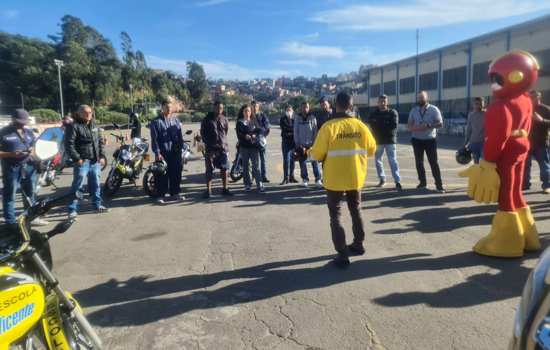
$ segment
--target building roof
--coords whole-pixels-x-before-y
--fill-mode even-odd
[[[544,15],[546,16],[539,17],[529,21],[524,22],[514,25],[503,28],[468,39],[447,45],[442,47],[418,54],[418,59],[419,58],[432,55],[437,53],[441,51],[447,50],[459,46],[466,45],[470,43],[482,41],[487,39],[498,35],[502,35],[512,31],[517,30],[523,29],[550,21],[550,15]],[[397,64],[397,63],[401,62],[415,59],[417,55],[407,57],[389,63],[376,66],[366,69],[368,71],[376,70],[385,67]]]

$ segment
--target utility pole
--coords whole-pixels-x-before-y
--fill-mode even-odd
[[[62,89],[61,71],[61,67],[65,66],[64,65],[64,63],[62,60],[54,59],[54,63],[57,67],[58,71],[58,73],[59,91],[60,99],[61,119],[65,118],[64,117],[63,94]]]
[[[24,102],[24,96],[22,92],[20,92],[21,102],[22,109],[25,109]]]
[[[131,84],[129,84],[130,94],[131,111],[132,112],[134,112],[133,94],[133,85]]]

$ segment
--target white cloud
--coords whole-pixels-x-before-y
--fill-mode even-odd
[[[339,47],[327,46],[311,45],[294,41],[284,43],[280,49],[280,51],[291,56],[299,58],[319,59],[322,58],[333,58],[340,59],[344,57],[345,53],[343,49]]]
[[[17,10],[11,9],[7,9],[9,10],[5,10],[0,13],[2,17],[9,20],[17,18],[19,15],[19,11]]]
[[[280,65],[289,66],[300,66],[313,67],[317,67],[319,63],[313,60],[301,59],[292,59],[290,60],[278,60],[276,63]]]
[[[318,32],[314,32],[316,33],[312,33],[304,35],[304,40],[314,41],[320,38],[320,33]]]
[[[209,78],[220,79],[225,79],[248,80],[259,78],[276,77],[285,76],[298,75],[299,71],[295,70],[291,71],[287,70],[271,69],[253,69],[244,67],[237,64],[229,63],[217,60],[198,62],[203,66],[206,73]],[[157,56],[147,56],[148,64],[152,67],[172,71],[184,75],[186,74],[186,64],[187,60],[171,59],[162,58]]]
[[[534,13],[550,9],[550,1],[528,0],[458,0],[452,1],[430,0],[414,0],[406,4],[372,5],[352,5],[336,9],[319,12],[309,19],[312,21],[322,23],[339,30],[361,31],[378,30],[397,30],[432,27],[476,21],[486,21]]]
[[[230,0],[204,0],[197,3],[196,6],[200,7],[204,7],[213,6],[229,2]]]

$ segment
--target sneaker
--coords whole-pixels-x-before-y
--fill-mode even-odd
[[[252,191],[251,190],[251,186],[250,185],[246,185],[244,189],[246,192]]]
[[[400,192],[403,191],[402,185],[400,183],[396,183],[396,190]]]
[[[424,183],[421,183],[415,188],[420,189],[424,189],[428,186]]]
[[[109,209],[103,205],[101,205],[97,207],[96,210],[97,213],[105,213],[109,212]]]
[[[177,194],[176,195],[172,195],[168,197],[168,201],[173,202],[179,202],[184,200],[185,198],[184,196]]]
[[[289,183],[289,180],[287,179],[283,179],[281,183],[279,184],[281,185],[285,185]]]
[[[346,269],[350,265],[350,261],[348,257],[348,256],[341,254],[337,254],[337,255],[332,261],[333,264],[338,268],[342,269]]]
[[[442,186],[438,186],[436,189],[437,192],[440,193],[446,193],[446,191]]]
[[[294,177],[290,177],[288,181],[290,183],[298,183],[298,179],[297,181]]]
[[[165,204],[165,200],[162,198],[157,198],[155,201],[155,203],[159,205],[163,205]]]
[[[365,253],[365,249],[362,244],[351,244],[346,247],[348,247],[348,251],[350,255],[358,256],[359,255],[364,255]]]
[[[380,180],[377,186],[375,187],[381,188],[385,186],[386,184],[385,179],[380,179]]]
[[[317,186],[322,188],[323,186],[322,180],[318,179],[320,180],[316,180],[316,182],[315,182]]]
[[[210,190],[206,190],[203,194],[202,198],[203,197],[205,199],[209,199],[211,196],[211,192]]]
[[[222,190],[222,195],[225,196],[233,196],[233,195],[232,191],[231,193],[229,189],[226,188]]]
[[[77,218],[77,212],[75,211],[71,211],[68,215],[68,219],[71,220],[76,220]]]
[[[260,183],[257,188],[258,190],[258,192],[263,193],[265,192],[265,188],[263,184],[264,183]]]
[[[46,226],[50,223],[49,222],[45,220],[40,218],[35,218],[31,223],[32,226]]]
[[[263,177],[262,180],[263,183],[270,183],[270,181],[271,180],[267,179],[267,177]]]
[[[307,183],[309,182],[304,180],[302,183],[302,186],[307,188],[309,184]]]
[[[550,194],[550,188],[547,188],[543,190],[543,193],[546,194]]]

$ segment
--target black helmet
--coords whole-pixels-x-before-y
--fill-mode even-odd
[[[466,147],[462,147],[455,153],[456,161],[460,164],[465,165],[469,164],[472,160],[472,152],[468,149]]]
[[[155,176],[161,176],[167,173],[167,165],[165,161],[161,160],[162,161],[156,161],[152,164],[151,165],[151,169],[153,172]]]

